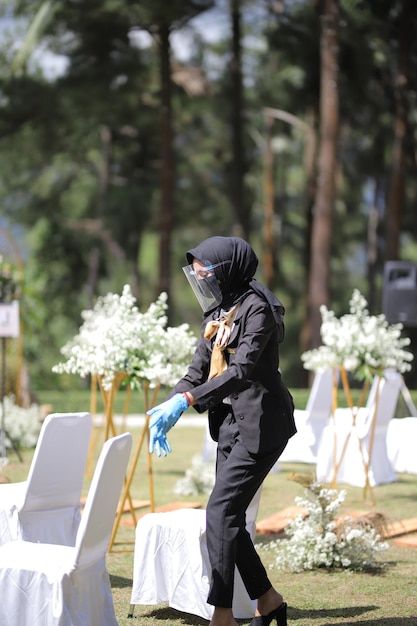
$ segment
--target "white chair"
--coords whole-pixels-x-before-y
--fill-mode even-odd
[[[74,545],[80,518],[80,500],[92,426],[92,417],[87,411],[78,413],[58,413],[47,415],[42,426],[26,481],[0,485],[0,545],[12,540],[20,540],[67,545]]]
[[[417,456],[416,452],[417,438],[417,417],[411,416],[391,420],[388,426],[387,437],[387,445],[388,457],[396,472],[417,474]]]
[[[139,519],[136,530],[133,580],[130,615],[133,616],[134,604],[150,605],[168,602],[169,606],[180,611],[193,614],[210,621],[214,608],[206,602],[209,590],[211,571],[206,542],[206,511],[202,509],[181,509],[176,511],[161,513],[150,513]],[[253,617],[257,602],[250,600],[237,569],[235,577],[233,608],[234,617],[244,619]],[[256,533],[256,519],[261,493],[261,487],[254,497],[246,512],[247,529],[253,540]]]
[[[375,485],[396,481],[396,475],[393,467],[388,457],[386,440],[388,426],[394,415],[402,385],[402,378],[399,373],[387,370],[379,382],[379,390],[377,396],[378,384],[378,379],[374,380],[370,390],[367,406],[357,411],[356,425],[352,426],[352,411],[348,409],[338,410],[324,431],[318,453],[316,471],[317,480],[323,483],[343,483],[358,486]]]
[[[329,420],[332,409],[332,403],[334,380],[334,376],[337,376],[337,372],[330,370],[316,372],[313,382],[305,410],[303,409],[295,409],[294,413],[294,417],[297,429],[297,433],[290,439],[279,460],[281,462],[302,462],[312,464],[317,462],[317,453],[323,431]]]
[[[93,477],[79,527],[75,546],[67,546],[19,541],[10,542],[0,547],[0,624],[14,626],[117,626],[109,577],[106,565],[106,554],[132,445],[132,438],[129,432],[105,441]]]

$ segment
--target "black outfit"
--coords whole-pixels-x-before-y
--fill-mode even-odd
[[[285,447],[289,438],[296,432],[291,395],[282,382],[279,370],[279,344],[284,337],[283,306],[273,294],[253,278],[258,262],[254,252],[247,242],[239,238],[211,237],[186,254],[190,264],[194,258],[213,266],[224,299],[219,308],[227,309],[240,302],[225,354],[229,365],[224,373],[208,380],[213,341],[201,338],[187,373],[177,384],[171,394],[190,390],[196,402],[195,409],[200,412],[208,411],[210,432],[213,439],[218,442],[215,485],[207,506],[207,541],[212,573],[212,579],[208,602],[214,606],[232,607],[234,565],[238,568],[250,598],[257,599],[272,586],[246,529],[245,511],[256,492]],[[220,311],[216,308],[203,317],[203,332],[208,321],[218,318]]]

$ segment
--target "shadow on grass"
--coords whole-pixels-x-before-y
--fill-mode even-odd
[[[133,618],[152,618],[158,620],[164,620],[168,622],[177,622],[181,620],[189,626],[201,626],[203,623],[208,625],[208,621],[200,617],[187,613],[181,612],[169,607],[156,608],[147,610],[141,613],[139,611],[145,607],[140,608],[135,605]]]
[[[312,620],[312,626],[316,623],[319,626],[322,619],[343,619],[343,626],[417,626],[416,618],[412,617],[382,618],[357,621],[354,619],[359,615],[379,608],[371,605],[361,607],[351,607],[323,610],[300,610],[293,607],[289,609],[288,619],[292,621],[309,619]],[[133,619],[141,619],[146,618],[169,622],[176,622],[180,621],[190,626],[200,626],[209,622],[199,617],[187,613],[183,613],[169,607],[151,609],[140,612],[139,606],[135,609]],[[237,622],[243,626],[249,623],[250,619],[244,620],[238,619]],[[341,622],[326,622],[326,626],[339,626]],[[347,617],[356,621],[345,621]]]
[[[169,476],[177,476],[181,478],[185,477],[184,476],[184,472],[181,468],[181,470],[176,470],[171,468],[167,470],[163,469],[161,470],[158,466],[158,474],[162,476],[164,475]]]
[[[368,606],[340,607],[332,609],[318,609],[314,610],[306,609],[297,609],[296,607],[292,606],[288,608],[288,620],[294,620],[309,619],[314,620],[334,618],[334,619],[343,618],[354,618],[364,613],[371,611],[377,610],[379,607],[371,605]]]
[[[416,626],[417,622],[417,613],[414,617],[382,617],[384,618],[362,620],[359,622],[343,622],[343,626]],[[325,625],[328,626],[340,626],[340,622],[336,623],[331,623],[331,622]]]
[[[121,577],[116,575],[110,575],[110,580],[112,589],[113,588],[121,588],[119,589],[131,587],[132,589],[133,584],[133,580],[130,578]]]

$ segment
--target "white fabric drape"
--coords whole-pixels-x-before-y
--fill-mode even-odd
[[[0,547],[0,624],[6,626],[117,626],[109,577],[106,567],[105,557],[114,521],[132,444],[132,437],[128,432],[105,442],[96,467],[77,534],[75,546],[67,546],[23,541],[12,541]]]
[[[211,571],[206,542],[206,511],[201,509],[182,509],[165,513],[150,513],[139,519],[136,530],[133,580],[131,604],[151,605],[166,602],[173,608],[210,620],[213,612],[213,607],[206,602],[209,590]],[[257,602],[250,600],[238,571],[236,569],[233,606],[233,615],[240,620],[253,617]],[[253,540],[256,532],[255,523],[261,494],[260,488],[246,511],[247,528]]]
[[[92,426],[92,418],[90,413],[56,413],[48,415],[43,423],[26,481],[0,485],[0,545],[13,540],[19,540],[75,546],[75,539],[80,520],[80,502]]]
[[[332,409],[333,378],[334,374],[331,370],[316,372],[305,409],[295,409],[294,416],[297,432],[293,437],[291,437],[279,460],[281,462],[302,462],[312,464],[317,462],[317,454],[324,428],[328,424]]]
[[[334,483],[335,475],[335,467],[337,463],[336,482],[357,486],[376,485],[396,481],[396,474],[387,454],[387,434],[388,424],[394,415],[402,383],[402,378],[400,374],[387,370],[377,384],[373,384],[370,390],[367,405],[357,411],[355,425],[352,424],[352,412],[350,408],[337,409],[334,416],[324,430],[318,453],[316,470],[317,480],[324,483]]]

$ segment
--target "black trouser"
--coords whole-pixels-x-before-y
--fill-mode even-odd
[[[262,457],[253,457],[243,445],[232,411],[229,412],[220,428],[217,453],[216,482],[208,502],[206,528],[208,550],[212,573],[211,585],[207,601],[211,606],[232,608],[235,565],[238,569],[246,589],[251,599],[257,599],[271,587],[266,571],[256,551],[251,538],[246,529],[246,509],[265,478],[281,454],[282,449]]]

